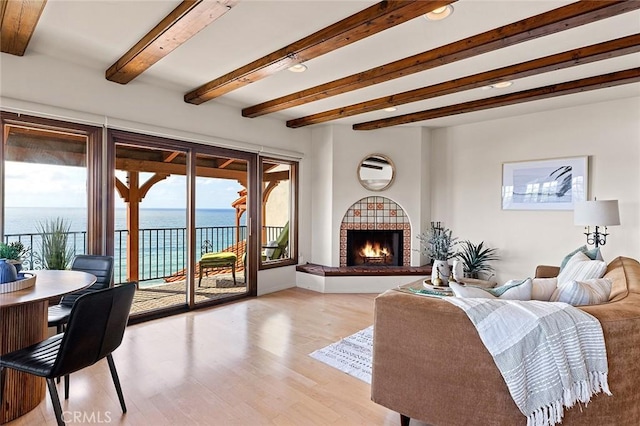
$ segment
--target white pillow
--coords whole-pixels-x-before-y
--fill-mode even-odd
[[[479,287],[471,286],[464,286],[459,284],[455,282],[450,281],[449,285],[453,292],[455,296],[459,297],[474,298],[497,298],[495,296],[484,289]]]
[[[454,282],[448,282],[455,296],[459,297],[476,298],[498,298],[508,300],[531,300],[532,286],[532,280],[528,278],[524,280],[512,280],[499,287],[487,289],[473,286],[463,286]]]
[[[598,279],[590,279],[583,281],[578,281],[572,280],[559,286],[552,296],[550,301],[567,303],[574,306],[588,305],[604,303],[609,300],[612,284],[611,280],[607,278],[602,278]]]
[[[532,290],[531,299],[534,300],[545,301],[549,301],[554,292],[557,288],[557,276],[552,278],[533,278],[532,283]]]
[[[576,281],[583,281],[591,279],[602,278],[606,271],[607,266],[604,261],[592,260],[582,252],[578,252],[573,256],[559,274],[557,283],[558,287],[562,286],[563,284],[573,280]]]
[[[523,280],[510,280],[501,286],[492,289],[488,289],[489,292],[501,299],[514,300],[531,300],[532,292],[532,281],[530,277]]]
[[[264,254],[266,258],[270,260],[274,253],[276,247],[277,249],[278,245],[277,241],[270,241],[263,247],[265,247]]]

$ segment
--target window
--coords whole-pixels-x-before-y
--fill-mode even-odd
[[[11,243],[19,242],[26,248],[20,260],[25,269],[62,269],[67,268],[73,255],[88,253],[100,254],[103,249],[103,240],[99,232],[102,226],[102,200],[94,195],[100,186],[101,167],[98,154],[101,142],[99,128],[2,112],[3,150],[0,154],[4,184],[1,234],[4,242]],[[58,231],[66,233],[65,246],[56,246],[55,255],[49,256],[43,255],[45,249],[42,235]]]
[[[260,162],[261,190],[261,249],[260,262],[261,268],[293,264],[297,263],[297,163],[267,158],[262,158]]]

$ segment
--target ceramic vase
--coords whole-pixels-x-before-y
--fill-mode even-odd
[[[439,276],[442,281],[442,286],[448,286],[448,281],[450,274],[450,269],[449,265],[447,261],[438,260],[434,260],[432,269],[439,271]]]
[[[464,278],[464,269],[463,262],[459,260],[454,260],[453,263],[453,272],[452,270],[453,279],[457,282]]]
[[[7,262],[11,264],[16,268],[16,271],[19,275],[22,269],[22,265],[21,261],[15,260],[7,260]]]
[[[15,267],[5,259],[0,259],[0,284],[17,281],[17,272]]]

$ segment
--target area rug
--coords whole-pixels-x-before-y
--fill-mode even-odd
[[[326,364],[361,380],[369,384],[371,383],[372,359],[373,331],[373,325],[326,347],[315,351],[310,354],[311,357]]]

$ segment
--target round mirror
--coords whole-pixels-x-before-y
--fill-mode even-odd
[[[357,170],[359,182],[367,189],[374,191],[381,191],[388,188],[393,182],[395,174],[395,168],[393,162],[387,156],[380,154],[372,154],[365,157],[360,163]]]

